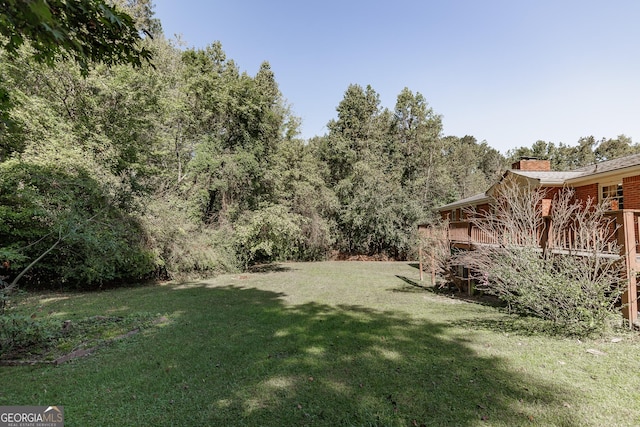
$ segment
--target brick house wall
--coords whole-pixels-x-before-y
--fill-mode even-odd
[[[575,191],[574,200],[577,200],[585,202],[589,199],[592,199],[592,202],[597,203],[598,201],[598,190],[599,188],[597,183],[581,186],[575,187]]]
[[[547,187],[543,190],[545,190],[544,197],[549,199],[553,199],[564,189],[560,187]]]
[[[624,209],[640,209],[640,176],[633,176],[629,177],[623,178],[623,191]]]

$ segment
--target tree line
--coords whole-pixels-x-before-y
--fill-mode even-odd
[[[438,220],[433,208],[485,190],[503,172],[509,161],[485,142],[479,142],[472,136],[446,136],[441,119],[422,94],[403,88],[392,108],[382,107],[378,93],[371,86],[348,85],[325,134],[304,141],[300,136],[300,120],[287,104],[268,62],[264,62],[255,75],[249,75],[215,42],[202,49],[184,48],[179,41],[166,38],[148,0],[115,2],[116,21],[96,20],[105,25],[115,21],[146,31],[125,34],[136,39],[133,62],[125,45],[109,62],[86,53],[102,51],[83,49],[80,56],[57,51],[41,53],[37,43],[48,43],[26,35],[19,43],[5,44],[0,52],[0,259],[9,261],[15,273],[39,260],[21,279],[25,286],[91,288],[155,277],[201,276],[245,269],[252,265],[282,260],[319,260],[345,253],[408,259],[416,246],[416,224]],[[39,19],[50,19],[46,13],[19,22],[28,29]],[[82,0],[81,4],[105,4],[98,0]],[[525,155],[524,147],[509,155]],[[23,3],[11,0],[16,8]]]

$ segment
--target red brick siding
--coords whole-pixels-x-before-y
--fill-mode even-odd
[[[585,203],[590,197],[594,203],[598,203],[598,188],[599,188],[597,183],[583,186],[575,187],[575,191],[574,200],[579,200]]]
[[[546,187],[545,189],[544,198],[554,199],[562,189],[561,187]]]
[[[640,176],[634,176],[630,177],[623,178],[623,197],[624,209],[640,209]]]

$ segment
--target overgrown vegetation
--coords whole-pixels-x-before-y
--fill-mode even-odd
[[[137,333],[142,328],[151,326],[159,317],[146,313],[137,313],[124,317],[97,315],[85,318],[63,319],[51,317],[35,311],[32,315],[18,314],[12,314],[0,316],[0,363],[9,364],[27,364],[48,363],[60,360],[64,357],[73,357],[73,353],[80,354],[82,350],[88,351],[97,349],[101,345],[130,334]]]
[[[542,201],[548,196],[546,191],[506,182],[495,196],[494,211],[469,212],[469,221],[485,235],[494,237],[494,244],[480,245],[472,252],[462,251],[452,259],[451,264],[468,266],[479,290],[497,296],[515,311],[535,315],[553,322],[564,331],[581,335],[602,331],[608,325],[608,321],[619,309],[620,296],[626,285],[621,279],[625,267],[624,260],[620,258],[615,234],[614,219],[605,216],[606,204],[594,204],[590,198],[587,202],[575,201],[573,190],[563,189],[554,196],[550,218],[543,218]],[[570,235],[573,251],[556,253],[551,240],[540,250],[544,233],[550,236]]]
[[[508,315],[501,309],[453,298],[420,286],[417,269],[403,262],[317,262],[281,264],[266,272],[222,275],[208,281],[124,288],[98,293],[31,294],[12,305],[11,315],[36,315],[59,324],[67,318],[80,327],[80,319],[92,319],[89,329],[146,319],[138,313],[163,313],[168,322],[144,327],[140,333],[103,347],[89,357],[78,358],[54,368],[46,366],[0,367],[0,405],[56,403],[65,407],[65,421],[72,425],[249,425],[272,426],[309,425],[377,425],[392,426],[435,425],[476,426],[637,426],[640,415],[635,404],[640,398],[636,374],[639,336],[625,329],[599,339],[573,339],[549,335],[550,322]]]
[[[151,277],[194,277],[247,268],[252,264],[288,259],[305,260],[324,259],[336,252],[405,259],[415,248],[415,224],[433,218],[432,208],[455,197],[470,195],[486,186],[503,167],[503,158],[497,151],[471,137],[444,137],[440,117],[429,107],[423,95],[403,89],[393,110],[381,107],[379,95],[370,86],[350,85],[337,108],[337,118],[328,123],[329,133],[306,142],[298,137],[299,120],[289,109],[267,61],[253,77],[242,71],[216,41],[204,49],[184,49],[164,37],[148,0],[116,1],[113,25],[127,27],[122,44],[105,45],[105,40],[74,40],[73,25],[86,25],[81,14],[114,13],[111,8],[101,9],[102,0],[84,0],[68,14],[60,14],[56,3],[34,2],[32,8],[11,1],[12,15],[0,27],[6,33],[19,32],[20,39],[10,40],[1,53],[0,77],[11,102],[2,105],[4,124],[0,138],[0,255],[11,264],[11,280],[28,267],[20,282],[24,287],[77,287],[90,290],[106,284],[136,281]],[[48,33],[37,32],[42,22],[70,37],[65,44],[53,46]],[[137,28],[155,36],[131,38]],[[463,158],[466,164],[463,172],[457,165]],[[110,56],[97,55],[109,47]]]
[[[299,136],[300,121],[287,104],[268,61],[253,76],[247,73],[214,41],[204,49],[188,49],[164,36],[150,0],[83,0],[76,3],[7,1],[8,13],[0,17],[0,32],[4,35],[0,57],[0,261],[10,263],[2,293],[20,283],[24,288],[71,288],[90,289],[151,278],[182,278],[210,276],[279,260],[322,260],[334,254],[372,256],[387,259],[413,259],[417,245],[416,224],[434,220],[434,207],[487,189],[505,167],[505,158],[485,142],[479,142],[472,136],[446,136],[441,117],[430,107],[425,96],[405,88],[398,95],[394,106],[384,107],[374,88],[351,83],[337,104],[335,118],[327,124],[328,133],[304,142]],[[577,148],[538,141],[531,149],[517,149],[511,155],[526,154],[550,158],[555,167],[574,166],[638,150],[628,137],[621,136],[614,140],[581,139]],[[61,44],[51,40],[59,32]],[[86,31],[94,23],[97,31]]]

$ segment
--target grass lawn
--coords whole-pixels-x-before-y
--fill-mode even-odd
[[[141,332],[101,347],[95,354],[60,365],[0,367],[0,405],[64,405],[66,426],[410,426],[431,425],[454,426],[640,426],[640,335],[624,331],[596,340],[580,340],[544,335],[542,323],[506,315],[501,309],[437,294],[417,281],[419,271],[407,263],[363,262],[328,262],[318,263],[281,264],[276,271],[221,276],[208,281],[127,288],[94,293],[30,295],[10,310],[62,320],[110,317],[145,319],[146,325]],[[147,322],[150,314],[167,320],[157,324]]]

